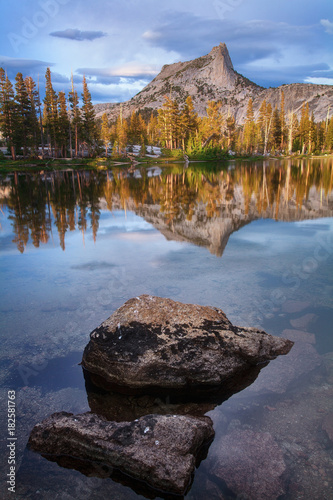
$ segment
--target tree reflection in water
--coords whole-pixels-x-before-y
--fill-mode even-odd
[[[254,219],[265,218],[289,221],[333,215],[332,191],[333,187],[332,159],[328,159],[267,161],[230,163],[224,166],[208,164],[193,164],[186,168],[179,164],[152,168],[140,167],[134,172],[126,167],[114,168],[107,171],[57,171],[49,173],[16,173],[1,180],[0,189],[0,204],[8,209],[15,236],[13,240],[20,252],[24,252],[29,239],[36,248],[53,238],[53,230],[57,228],[61,248],[65,250],[65,232],[79,230],[83,236],[90,228],[95,242],[97,238],[101,210],[132,210],[166,231],[171,239],[173,233],[182,232],[176,225],[199,225],[216,219],[229,221],[230,229],[229,233]],[[212,252],[221,256],[225,243],[216,248],[209,248]]]

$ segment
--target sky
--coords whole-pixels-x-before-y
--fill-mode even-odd
[[[0,64],[13,82],[18,71],[40,82],[41,92],[44,88],[46,67],[50,67],[53,87],[57,92],[63,91],[67,94],[71,87],[71,73],[78,92],[82,92],[82,80],[85,75],[94,104],[102,102],[123,102],[134,96],[158,74],[164,64],[190,60],[209,53],[212,48],[222,42],[227,45],[235,70],[263,87],[272,87],[295,82],[333,84],[333,1],[329,0],[172,0],[165,2],[154,0],[1,0],[0,37]]]

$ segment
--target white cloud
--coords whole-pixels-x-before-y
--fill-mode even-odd
[[[321,23],[322,26],[324,26],[326,33],[333,34],[333,22],[332,22],[327,19],[321,19],[320,23]]]
[[[107,68],[86,68],[85,71],[87,74],[103,76],[108,76],[131,77],[136,77],[146,75],[151,76],[157,74],[160,68],[158,65],[145,64],[140,62],[132,61],[118,66]],[[79,71],[82,72],[81,68]]]
[[[323,85],[333,85],[333,78],[317,77],[309,77],[304,80],[305,83],[309,83]]]
[[[148,40],[158,40],[160,37],[161,39],[161,34],[157,31],[148,30],[143,33],[142,38]]]

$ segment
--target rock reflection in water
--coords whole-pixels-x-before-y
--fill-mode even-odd
[[[261,370],[267,363],[255,366],[230,379],[222,388],[207,388],[206,391],[182,393],[161,393],[160,395],[152,394],[130,395],[107,391],[100,388],[100,382],[97,387],[93,381],[96,377],[83,369],[86,385],[87,394],[89,406],[92,412],[102,416],[109,420],[113,420],[118,422],[125,421],[131,421],[151,413],[158,413],[162,415],[171,414],[183,415],[202,416],[224,402],[234,394],[243,390],[254,382]]]

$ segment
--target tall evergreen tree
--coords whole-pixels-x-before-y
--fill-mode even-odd
[[[82,111],[82,135],[83,139],[87,145],[90,156],[91,155],[96,145],[97,135],[97,131],[95,121],[95,113],[94,108],[91,101],[91,95],[88,88],[85,76],[83,78],[83,86],[82,101],[83,103],[81,111]]]
[[[16,108],[14,98],[14,91],[13,86],[10,81],[3,68],[0,68],[0,128],[1,132],[7,143],[7,145],[11,152],[12,159],[16,160],[15,143],[16,112]]]
[[[39,98],[39,94],[36,88],[36,85],[32,77],[26,77],[24,81],[28,96],[30,107],[30,112],[28,120],[29,138],[28,136],[30,148],[31,146],[36,154],[37,153],[40,141],[40,128],[38,116],[38,111],[40,104]]]
[[[158,125],[161,131],[161,137],[162,141],[166,148],[173,149],[173,123],[172,125],[173,117],[173,102],[171,98],[172,97],[164,96],[165,101],[162,106],[158,111]]]
[[[197,114],[194,110],[194,105],[191,96],[188,96],[185,103],[182,108],[180,114],[180,137],[182,144],[183,151],[185,148],[185,144],[189,140],[190,136],[194,134],[197,128],[197,120],[198,122]]]
[[[58,123],[58,98],[56,93],[53,88],[51,78],[51,73],[50,68],[47,68],[45,77],[46,81],[45,91],[44,106],[44,125],[49,145],[49,149],[52,155],[52,148],[54,151],[54,155],[56,158],[58,153],[57,148],[57,137],[59,128]]]
[[[288,153],[291,154],[293,150],[293,147],[295,136],[297,132],[298,126],[298,122],[297,117],[293,111],[290,111],[288,117],[287,127],[288,133]]]
[[[257,121],[258,129],[258,142],[261,146],[264,154],[266,154],[267,150],[268,142],[269,142],[272,122],[272,109],[271,105],[264,100],[261,105],[259,111],[259,116]]]
[[[71,86],[72,84],[71,90],[69,93],[69,100],[71,112],[70,111],[71,130],[74,136],[74,143],[75,157],[77,157],[79,152],[80,140],[80,133],[82,126],[82,121],[81,114],[79,106],[79,100],[77,92],[74,87],[73,76],[72,74],[71,79]],[[72,140],[70,137],[70,145],[71,157],[72,155]]]
[[[104,144],[105,150],[105,155],[107,158],[108,154],[108,147],[110,140],[110,130],[108,120],[107,113],[104,113],[102,117],[101,137]]]
[[[149,120],[147,127],[147,139],[148,141],[151,145],[156,144],[159,142],[160,130],[159,132],[158,121],[157,116],[156,116],[152,113]]]
[[[281,147],[282,141],[282,130],[281,119],[281,115],[280,111],[276,108],[275,108],[273,113],[272,122],[272,141],[275,149]]]
[[[67,157],[67,147],[69,144],[69,132],[70,124],[68,115],[66,97],[64,92],[59,92],[58,97],[58,137],[59,145],[62,157]]]
[[[309,111],[309,104],[304,102],[302,106],[301,112],[301,116],[299,125],[298,136],[299,136],[302,153],[303,155],[305,152],[307,147],[309,147],[309,138],[311,134],[310,130],[311,130],[310,118]]]
[[[328,122],[327,126],[325,128],[325,149],[326,147],[329,151],[333,151],[333,115]]]
[[[236,125],[236,121],[234,116],[230,115],[227,118],[226,122],[226,126],[227,146],[228,150],[232,149],[233,150],[235,145]]]
[[[17,150],[23,149],[23,157],[26,158],[27,154],[28,143],[29,127],[29,119],[31,115],[31,105],[26,87],[24,82],[22,73],[18,72],[16,76],[15,81],[15,90],[16,118],[14,138],[15,144]]]
[[[244,126],[244,140],[245,148],[246,152],[250,152],[252,153],[256,145],[256,128],[254,118],[253,103],[252,98],[249,98],[247,109],[245,125]]]
[[[285,145],[286,137],[286,127],[285,108],[285,99],[284,92],[285,91],[281,90],[281,94],[280,111],[280,117],[281,139],[280,147],[282,151],[283,150]]]
[[[121,106],[120,114],[117,120],[116,125],[116,147],[114,143],[113,149],[113,153],[116,155],[120,153],[121,154],[127,153],[126,152],[126,147],[128,140],[128,126],[127,122],[123,117],[122,111],[122,107]]]

